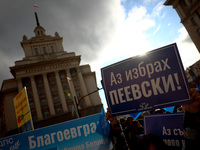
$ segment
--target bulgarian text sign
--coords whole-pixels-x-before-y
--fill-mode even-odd
[[[13,102],[14,100],[14,104],[16,115],[17,120],[18,128],[23,127],[24,130],[26,129],[24,128],[26,127],[22,126],[26,124],[27,128],[27,130],[32,128],[31,123],[31,116],[29,104],[27,95],[26,90],[26,88],[24,88],[14,97]],[[22,133],[23,131],[23,130],[21,131]]]
[[[94,150],[108,150],[112,149],[110,147],[111,143],[109,139],[103,136],[103,135],[96,132],[97,126],[98,123],[100,118],[100,114],[96,114],[96,115],[89,116],[84,118],[74,120],[46,127],[16,135],[1,139],[0,140],[0,150],[9,150],[13,149],[28,150],[76,150],[74,149],[81,150],[85,149]]]
[[[101,69],[102,77],[102,81],[108,105],[113,115],[119,115],[149,110],[158,108],[167,107],[174,105],[186,103],[189,99],[188,90],[188,86],[187,81],[181,60],[178,51],[176,44],[172,44],[149,52],[144,55],[136,56],[108,66]]]
[[[184,140],[183,125],[183,121],[184,117],[183,113],[178,113],[174,114],[168,114],[152,115],[148,115],[144,116],[144,130],[145,134],[153,133],[162,138],[165,143],[169,146],[171,150],[181,150],[183,145],[185,141]]]

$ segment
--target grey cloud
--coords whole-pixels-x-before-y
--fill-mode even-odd
[[[28,39],[34,36],[33,30],[36,26],[36,22],[34,16],[34,9],[33,4],[36,3],[41,7],[39,8],[35,8],[38,14],[40,25],[44,27],[47,35],[54,35],[55,32],[58,32],[63,38],[63,43],[65,51],[71,52],[74,51],[78,55],[82,55],[82,59],[86,62],[90,62],[96,58],[101,50],[107,43],[112,36],[112,33],[114,33],[115,27],[115,21],[113,17],[114,12],[113,3],[116,3],[116,0],[72,0],[50,0],[34,1],[20,0],[16,1],[11,0],[1,1],[0,10],[0,49],[1,53],[0,58],[1,63],[0,67],[1,73],[3,69],[5,72],[0,74],[0,83],[3,80],[9,78],[4,74],[9,74],[10,77],[9,69],[10,65],[13,65],[15,61],[23,58],[24,56],[23,50],[20,45],[23,35],[27,35]],[[8,58],[8,61],[4,62],[6,60],[1,57]]]

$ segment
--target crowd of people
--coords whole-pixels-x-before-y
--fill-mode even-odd
[[[160,137],[154,134],[152,134],[144,135],[144,131],[142,123],[137,120],[134,120],[132,117],[122,118],[118,120],[117,117],[112,116],[111,111],[107,108],[106,119],[110,121],[110,126],[111,128],[109,136],[112,142],[113,146],[113,150],[170,150],[170,146],[169,148]],[[185,143],[182,148],[184,150],[199,150],[200,148],[200,95],[199,91],[195,89],[190,89],[189,94],[192,102],[176,109],[178,111],[184,111],[184,121],[183,125],[184,131]],[[160,110],[154,110],[147,113],[151,114],[165,113],[167,112],[162,109],[158,109]]]

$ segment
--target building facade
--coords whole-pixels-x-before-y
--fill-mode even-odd
[[[181,20],[182,25],[183,24],[191,38],[199,52],[200,52],[200,17],[200,1],[198,0],[168,0],[163,4],[166,5],[171,5],[175,9],[179,16]]]
[[[74,52],[65,52],[62,43],[63,38],[56,32],[54,36],[46,35],[45,30],[39,23],[36,12],[35,14],[37,25],[34,30],[35,36],[29,39],[24,34],[21,44],[25,54],[25,57],[21,60],[16,61],[14,66],[10,67],[10,71],[15,78],[4,80],[1,88],[0,103],[2,108],[0,114],[1,137],[18,133],[15,113],[13,99],[19,91],[26,87],[33,121],[35,128],[42,127],[74,119],[73,113],[76,106],[75,100],[78,104],[78,108],[81,116],[82,117],[100,112],[103,107],[98,93],[95,72],[91,72],[90,65],[80,65],[81,56],[76,56]]]

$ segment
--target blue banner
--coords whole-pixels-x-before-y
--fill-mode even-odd
[[[174,114],[169,114],[151,115],[147,115],[143,117],[144,125],[144,133],[147,134],[151,133],[155,134],[163,139],[164,142],[169,146],[171,150],[181,150],[184,142],[185,142],[184,139],[183,124],[184,114],[182,113],[176,113]]]
[[[7,150],[13,150],[17,149],[22,150],[76,150],[74,149],[81,150],[85,149],[94,150],[110,150],[111,142],[108,138],[96,132],[97,126],[100,119],[100,114],[96,114],[96,115],[89,116],[87,117],[74,120],[62,123],[28,132],[0,139],[0,149]],[[101,121],[102,123],[102,118]]]
[[[187,77],[186,79],[185,73],[178,51],[176,44],[172,44],[167,46],[151,51],[143,55],[136,56],[122,61],[111,65],[101,69],[102,81],[106,97],[107,102],[113,116],[114,115],[130,114],[132,113],[144,111],[178,105],[186,103],[189,101],[188,88]]]

